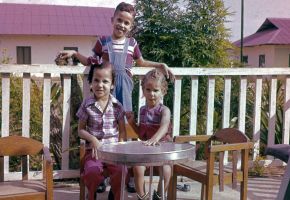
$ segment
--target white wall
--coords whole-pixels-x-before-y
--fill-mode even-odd
[[[12,63],[16,63],[16,46],[31,46],[32,64],[53,64],[56,57],[57,53],[65,47],[78,47],[80,53],[87,56],[92,54],[91,48],[92,49],[96,41],[97,37],[90,37],[84,36],[86,37],[66,36],[0,36],[0,49],[6,48],[7,50],[8,56],[13,58]]]
[[[270,17],[283,18],[290,18],[290,0],[244,0],[244,37],[252,34],[256,32],[257,30],[265,20],[265,19]],[[226,23],[226,27],[230,28],[232,33],[230,40],[232,41],[236,41],[240,39],[241,35],[241,0],[224,0],[225,5],[233,15],[228,18],[229,22]]]
[[[275,46],[269,45],[265,46],[248,47],[244,47],[244,51],[243,55],[246,56],[248,56],[248,66],[251,67],[259,67],[259,55],[265,55],[265,67],[277,67],[275,64],[274,60],[275,58]]]
[[[290,45],[287,45],[283,46],[277,46],[275,50],[275,63],[274,65],[278,67],[289,67],[289,61],[290,49]]]

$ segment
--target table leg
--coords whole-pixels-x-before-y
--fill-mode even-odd
[[[149,199],[151,200],[152,198],[152,184],[153,170],[153,166],[150,166],[150,172],[149,176],[150,174],[149,181]]]
[[[161,187],[161,199],[164,200],[165,200],[164,189],[164,179],[163,168],[161,165],[162,170],[161,168],[160,173]]]
[[[126,165],[122,165],[122,173],[121,188],[121,195],[120,193],[121,197],[121,200],[124,200],[125,198],[124,194],[125,196],[125,180],[126,176],[125,178],[126,174]]]

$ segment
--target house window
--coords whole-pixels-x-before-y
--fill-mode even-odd
[[[64,47],[64,50],[74,50],[78,52],[78,47]],[[79,61],[78,60],[77,58],[73,58],[73,64],[76,65],[77,65]]]
[[[259,67],[265,67],[265,55],[259,55]]]
[[[17,64],[31,64],[31,47],[27,46],[19,46],[15,47],[17,48]]]
[[[243,56],[242,59],[243,64],[248,64],[248,56]]]

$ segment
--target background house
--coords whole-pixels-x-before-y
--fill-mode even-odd
[[[0,50],[7,49],[8,56],[12,58],[12,63],[23,64],[53,64],[58,51],[65,49],[74,49],[79,51],[86,55],[91,55],[91,51],[96,41],[98,35],[106,35],[111,34],[111,17],[113,16],[114,8],[96,7],[72,6],[25,4],[12,4],[0,3]]]
[[[259,27],[263,23],[266,18],[290,18],[290,0],[244,0],[244,29],[243,33],[244,37],[253,34]],[[223,0],[225,6],[231,14],[231,15],[227,17],[227,21],[225,24],[226,27],[230,29],[230,41],[233,42],[239,40],[241,37],[241,4],[242,0]]]
[[[243,56],[243,60],[246,65],[252,67],[290,67],[290,18],[267,18],[264,22],[255,33],[249,36],[244,38]],[[240,40],[233,43],[240,48]]]

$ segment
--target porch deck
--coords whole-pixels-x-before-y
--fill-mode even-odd
[[[248,200],[272,200],[276,198],[280,184],[282,176],[279,174],[274,174],[276,175],[261,177],[249,177],[248,188]],[[71,184],[67,184],[64,183],[60,184],[56,184],[54,191],[54,200],[79,200],[79,187],[77,183]],[[197,182],[186,179],[183,183],[179,182],[179,184],[187,183],[191,185],[191,190],[188,192],[177,191],[177,200],[196,200],[200,199],[200,194],[201,184]],[[239,188],[232,190],[231,186],[225,186],[225,191],[219,192],[218,186],[215,186],[214,189],[213,199],[219,200],[223,199],[230,200],[234,200],[238,199],[239,195]],[[105,200],[107,199],[109,187],[107,187],[107,191],[103,193],[99,194],[98,200]],[[136,193],[129,193],[127,200],[137,200]],[[153,187],[156,188],[157,184],[155,180]]]

